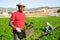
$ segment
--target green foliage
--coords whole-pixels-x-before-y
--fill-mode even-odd
[[[1,35],[0,40],[13,40],[13,35],[11,27],[9,25],[9,19],[7,18],[0,18],[0,37]]]
[[[27,18],[27,22],[33,22],[36,29],[36,33],[30,37],[33,39],[41,35],[42,33],[43,28],[44,30],[45,24],[46,22],[50,22],[50,23],[54,28],[60,25],[60,18],[58,17],[43,17],[39,18]],[[51,36],[47,37],[44,38],[46,39],[42,38],[42,39],[47,40],[50,39],[48,38],[53,39],[52,38],[53,36],[53,34],[51,38],[50,37]],[[29,36],[28,38],[25,39],[30,39],[31,40]],[[57,34],[56,32],[57,36],[60,36]]]
[[[58,26],[60,26],[60,17],[35,17],[37,18],[33,17],[31,18],[27,18],[26,22],[31,23],[29,22],[33,22],[33,26],[35,27],[35,31],[36,33],[29,37],[25,38],[25,40],[32,40],[37,37],[41,35],[43,28],[44,30],[45,24],[46,22],[50,22],[50,25],[51,23],[54,28]],[[9,18],[0,18],[0,36],[3,35],[2,38],[2,40],[13,40],[13,34],[12,29],[9,25]],[[43,40],[58,40],[58,39],[60,36],[60,29],[54,31],[50,34],[52,35],[45,36],[42,38],[40,39]],[[1,40],[1,36],[0,39]]]

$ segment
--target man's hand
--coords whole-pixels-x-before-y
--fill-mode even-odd
[[[25,21],[25,25],[29,27],[33,25],[30,25],[34,23],[32,22],[28,23],[26,22]]]
[[[25,21],[25,26],[28,26],[30,24],[26,22]]]

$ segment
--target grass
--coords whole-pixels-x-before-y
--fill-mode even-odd
[[[33,26],[35,27],[35,33],[31,36],[26,38],[25,40],[32,40],[37,37],[41,35],[42,31],[42,30],[45,26],[46,21],[47,22],[50,22],[54,28],[58,26],[60,26],[60,17],[31,17],[33,18],[29,17],[31,18],[27,18],[26,22],[31,23],[29,22],[33,22]],[[0,36],[0,40],[3,39],[1,40],[14,40],[13,37],[13,33],[12,29],[9,25],[9,20],[11,19],[7,18],[0,18],[0,35],[2,35],[2,38]],[[56,30],[55,31],[51,33],[51,35],[46,36],[40,39],[43,40],[58,40],[58,39],[60,36],[60,29]]]
[[[7,39],[12,40],[13,40],[13,36],[12,29],[9,25],[9,19],[7,18],[0,18],[0,36],[2,35],[2,38],[0,37],[0,40],[9,40]]]

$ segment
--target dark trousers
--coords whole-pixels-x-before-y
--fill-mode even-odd
[[[25,30],[21,30],[21,32],[13,32],[14,34],[14,40],[24,40],[22,39],[26,38]]]

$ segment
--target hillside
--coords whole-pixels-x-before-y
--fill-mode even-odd
[[[46,8],[45,9],[57,8],[60,8],[60,7],[40,7],[36,8],[28,8],[30,9],[26,8],[25,7],[25,11],[29,10],[33,10],[42,9]],[[8,8],[0,7],[0,11],[4,11],[5,13],[6,9],[8,11],[14,11],[18,9],[16,8]]]

